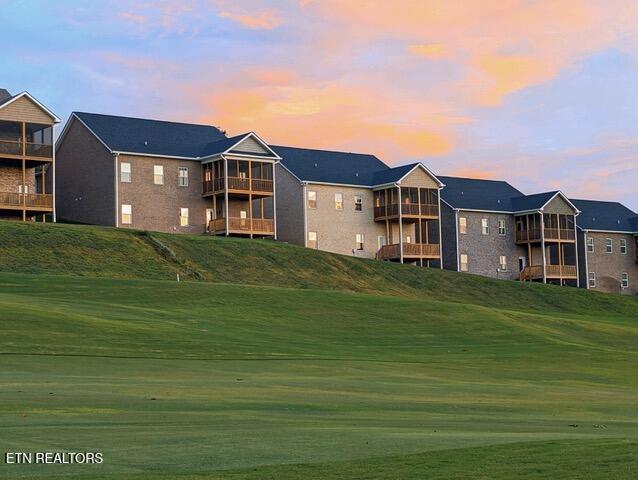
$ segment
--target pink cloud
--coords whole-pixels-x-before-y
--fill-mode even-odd
[[[254,29],[263,29],[270,30],[279,26],[282,22],[281,18],[274,12],[270,10],[262,10],[264,11],[249,13],[234,13],[226,11],[219,12],[220,17],[232,20],[247,28]]]

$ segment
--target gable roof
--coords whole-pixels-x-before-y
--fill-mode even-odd
[[[280,157],[262,140],[253,132],[249,132],[243,134],[215,141],[206,145],[202,151],[200,156],[203,158],[225,153],[234,153],[248,155],[268,157],[275,159]],[[264,153],[255,153],[254,151],[242,150],[242,144],[249,139],[251,139],[263,148]]]
[[[381,185],[398,182],[400,180],[412,170],[417,166],[421,164],[418,163],[409,164],[377,171],[373,175],[373,185]]]
[[[364,186],[369,187],[375,185],[374,177],[377,171],[392,170],[374,155],[320,150],[282,146],[270,146],[281,158],[281,163],[294,175],[301,181],[323,183]]]
[[[445,184],[445,188],[441,189],[441,199],[454,208],[470,210],[489,211],[510,212],[514,211],[511,201],[512,197],[518,197],[524,194],[505,181],[487,180],[445,176],[437,176],[439,180]]]
[[[620,203],[616,202],[599,201],[593,200],[575,199],[571,202],[576,205],[581,212],[578,218],[577,224],[581,229],[588,230],[612,231],[621,232],[633,232],[638,233],[638,214]]]
[[[12,103],[17,100],[24,97],[28,98],[31,102],[35,103],[39,108],[52,118],[55,123],[59,123],[60,119],[50,110],[29,93],[25,91],[18,94],[12,97],[6,89],[0,89],[0,108],[4,108]],[[4,96],[4,99],[1,97]]]
[[[77,118],[112,152],[131,153],[145,155],[156,155],[170,157],[191,158],[195,159],[200,157],[203,151],[215,142],[228,140],[224,133],[212,126],[163,121],[80,112],[73,112],[72,116]]]
[[[559,196],[572,208],[578,213],[578,208],[560,191],[551,191],[549,192],[545,192],[517,197],[512,199],[512,206],[516,212],[524,212],[543,209],[546,205],[556,197]]]

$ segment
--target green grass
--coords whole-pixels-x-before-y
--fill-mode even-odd
[[[0,466],[0,477],[43,478],[54,473],[69,478],[168,478],[187,473],[193,478],[367,478],[547,478],[550,470],[558,478],[629,478],[638,466],[635,447],[638,440],[638,326],[634,315],[602,317],[591,313],[543,314],[454,302],[313,290],[203,283],[100,279],[39,275],[0,274],[0,432],[0,450],[99,450],[107,460],[102,467]]]
[[[542,285],[494,280],[472,275],[459,275],[455,272],[419,268],[320,252],[274,241],[215,237],[200,235],[174,235],[140,231],[88,226],[55,224],[35,224],[0,221],[0,272],[59,274],[110,278],[172,280],[179,274],[184,279],[226,283],[343,291],[428,298],[486,305],[502,305],[512,309],[546,311],[628,314],[635,311],[638,299]]]
[[[0,451],[101,451],[106,461],[100,466],[0,465],[0,478],[146,479],[400,479],[635,479],[638,462],[638,299],[557,287],[488,280],[473,276],[367,261],[315,252],[274,242],[167,235],[78,226],[0,223],[0,332]],[[194,281],[174,282],[177,273]]]

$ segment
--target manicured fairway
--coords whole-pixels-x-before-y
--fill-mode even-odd
[[[100,466],[0,466],[1,478],[162,478],[255,479],[590,478],[635,478],[638,465],[638,302],[585,294],[563,312],[555,288],[539,289],[538,302],[544,307],[530,312],[525,308],[483,298],[477,306],[471,296],[441,301],[413,296],[403,298],[320,290],[159,281],[98,279],[39,275],[0,274],[0,451],[103,451],[106,462]]]

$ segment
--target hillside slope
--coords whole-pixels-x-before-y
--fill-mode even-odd
[[[361,259],[311,250],[275,241],[190,235],[175,235],[100,227],[56,224],[30,224],[0,221],[0,272],[39,273],[104,277],[108,278],[174,280],[177,274],[186,280],[301,288],[312,288],[449,300],[491,306],[500,306],[516,310],[569,312],[612,313],[631,315],[638,311],[638,298],[623,297],[576,289],[496,280],[465,274]]]
[[[174,478],[205,479],[418,479],[422,478],[457,479],[633,478],[638,462],[638,413],[635,402],[638,394],[638,325],[635,316],[593,314],[585,303],[574,313],[528,312],[427,298],[354,294],[347,292],[201,282],[179,282],[0,273],[0,451],[100,450],[107,461],[99,468],[68,465],[0,465],[0,478],[89,478],[149,480]]]

